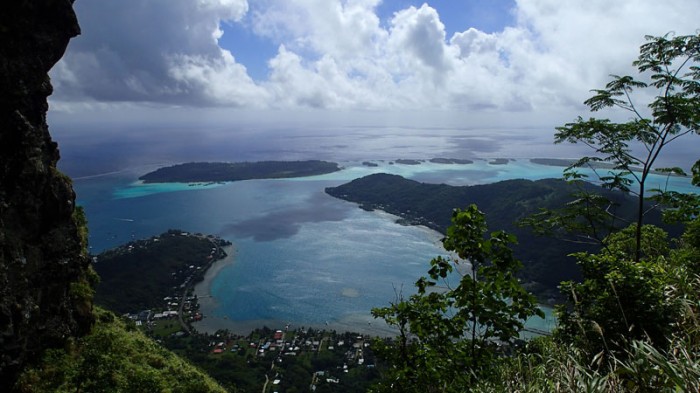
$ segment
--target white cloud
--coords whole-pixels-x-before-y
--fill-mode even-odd
[[[436,10],[425,4],[419,9],[412,7],[396,13],[392,21],[391,34],[389,41],[389,46],[392,51],[401,56],[407,66],[413,68],[422,65],[431,69],[437,74],[444,74],[450,71],[450,63],[446,57],[445,42],[445,28],[440,20]]]
[[[176,81],[188,92],[200,92],[203,101],[210,101],[219,105],[262,107],[268,100],[266,91],[255,84],[248,75],[245,67],[237,63],[229,51],[222,50],[219,58],[210,58],[200,55],[194,55],[178,54],[171,57],[169,64],[169,75]]]
[[[217,39],[220,35],[220,23],[238,21],[248,12],[247,0],[153,0],[142,2],[125,2],[121,0],[77,1],[76,8],[82,29],[82,35],[72,41],[64,58],[51,74],[56,90],[57,100],[76,101],[87,99],[109,102],[155,102],[194,105],[239,104],[242,100],[225,98],[223,91],[231,91],[237,86],[248,88],[249,78],[229,53],[218,47]],[[212,78],[203,83],[202,76],[207,76]],[[242,91],[239,96],[252,96]]]
[[[137,4],[116,0],[76,2],[85,35],[73,41],[67,55],[52,73],[59,101],[138,102],[201,106],[228,106],[260,108],[407,109],[440,109],[482,111],[543,112],[570,108],[579,112],[589,90],[603,85],[611,73],[628,73],[645,34],[660,35],[673,31],[683,34],[695,34],[700,6],[696,0],[681,0],[663,3],[653,0],[571,0],[517,0],[514,12],[516,23],[490,35],[468,26],[448,38],[438,11],[427,5],[399,10],[388,20],[380,20],[376,10],[381,0],[258,0],[250,7],[246,0],[153,0]],[[278,53],[268,61],[268,79],[256,83],[234,54],[220,47],[221,23],[236,23],[279,45]]]

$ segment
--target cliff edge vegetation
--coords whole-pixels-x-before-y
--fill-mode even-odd
[[[60,156],[57,145],[52,139],[46,122],[47,98],[52,92],[48,71],[62,56],[70,39],[81,32],[70,0],[7,2],[0,13],[0,132],[0,255],[0,386],[10,386],[22,368],[47,348],[63,346],[68,338],[88,334],[93,322],[91,281],[94,277],[86,251],[86,237],[85,220],[80,209],[75,207],[75,196],[70,179],[55,169]]]
[[[93,308],[94,288],[98,280],[87,253],[87,222],[82,210],[75,203],[76,198],[70,178],[58,171],[56,166],[60,156],[57,144],[52,140],[46,120],[47,97],[53,92],[48,72],[62,56],[70,39],[81,32],[70,0],[41,1],[27,0],[4,4],[0,17],[0,169],[0,392],[124,391],[213,392],[224,391],[210,378],[108,312]]]

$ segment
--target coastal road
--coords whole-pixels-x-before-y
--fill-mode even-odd
[[[182,294],[178,312],[178,320],[183,330],[190,334],[191,334],[191,329],[189,325],[183,318],[184,307],[187,297],[189,290],[194,286],[193,280],[190,280],[185,286],[184,290]],[[209,261],[207,265],[204,269],[205,272],[210,268],[212,264],[222,258],[225,254],[219,244],[212,239],[208,239],[211,243],[216,249],[216,253],[215,255],[219,256],[219,259],[213,259]]]
[[[191,334],[191,330],[188,324],[184,321],[183,316],[184,306],[186,299],[189,288],[190,290],[190,285],[186,285],[186,286],[182,294],[178,312],[178,319],[181,326],[183,330],[187,332],[189,334]]]

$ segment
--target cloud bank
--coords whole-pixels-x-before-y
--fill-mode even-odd
[[[645,35],[662,35],[672,31],[682,34],[694,34],[700,26],[697,21],[700,5],[696,0],[659,1],[557,0],[517,0],[512,7],[515,23],[491,34],[466,26],[449,36],[437,10],[426,4],[396,10],[392,15],[378,15],[379,0],[151,0],[147,1],[86,0],[75,3],[84,34],[72,42],[64,58],[51,72],[56,91],[51,104],[58,110],[91,103],[104,105],[131,103],[154,105],[270,109],[314,108],[352,110],[453,110],[507,112],[541,112],[556,108],[580,108],[590,89],[604,85],[610,73],[622,74],[634,72],[631,66]],[[274,45],[278,51],[267,60],[265,78],[254,81],[245,65],[237,61],[237,54],[227,48],[224,27],[233,25]]]

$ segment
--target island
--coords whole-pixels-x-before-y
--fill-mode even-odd
[[[504,165],[508,164],[510,160],[506,158],[497,158],[490,161],[489,162],[490,165]]]
[[[572,167],[572,169],[579,160],[573,159],[542,158],[541,158],[533,158],[529,161],[535,164],[548,166],[563,167],[567,168]],[[617,165],[609,162],[591,161],[581,166],[582,168],[603,169],[611,169],[617,171],[622,171]],[[670,172],[660,168],[650,170],[650,174],[675,177],[690,177],[690,176],[682,173]],[[635,172],[641,172],[643,168],[635,166],[630,167],[630,169]]]
[[[432,163],[443,164],[459,164],[461,165],[472,164],[474,161],[467,159],[445,158],[433,158],[428,161]]]
[[[405,165],[420,165],[422,161],[421,160],[411,159],[398,159],[394,161],[398,164]]]
[[[341,169],[337,163],[318,160],[308,160],[304,161],[271,161],[249,162],[235,162],[231,163],[221,162],[198,162],[186,163],[160,168],[138,178],[145,183],[175,183],[229,182],[256,179],[273,179],[303,177],[321,175],[335,172]]]
[[[489,184],[469,186],[456,186],[422,183],[396,175],[384,174],[373,174],[336,187],[325,188],[325,192],[334,197],[356,203],[364,210],[381,210],[398,217],[397,222],[404,225],[422,225],[444,234],[449,227],[453,208],[464,208],[473,203],[486,214],[486,219],[490,230],[504,230],[517,236],[518,244],[513,247],[516,256],[525,264],[520,276],[526,287],[544,303],[553,303],[561,300],[558,288],[560,281],[581,279],[581,273],[571,253],[581,251],[597,251],[593,247],[536,235],[529,228],[519,226],[517,222],[537,212],[542,208],[559,208],[571,201],[576,187],[560,179],[546,179],[534,181],[521,179],[509,180]],[[586,187],[594,188],[619,203],[618,213],[623,216],[634,217],[634,205],[629,197],[586,183]],[[648,223],[661,224],[660,214],[653,212],[648,216]]]
[[[574,159],[545,158],[533,158],[528,161],[535,164],[549,166],[564,167],[568,167],[572,165],[578,161]]]

